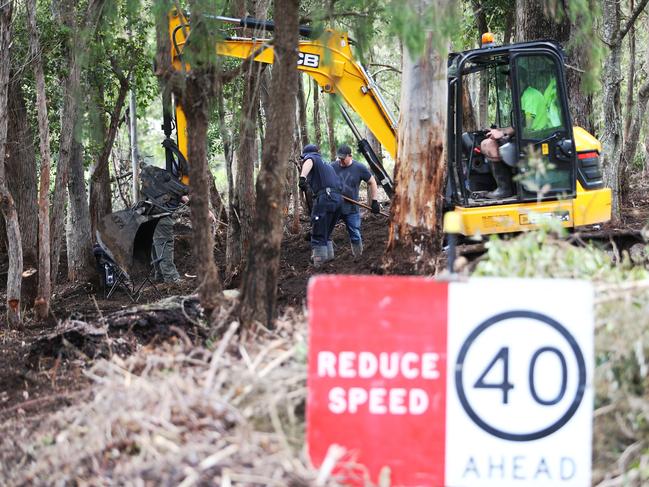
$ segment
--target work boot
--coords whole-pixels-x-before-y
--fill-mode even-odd
[[[312,257],[313,267],[317,268],[323,265],[327,261],[328,253],[328,248],[325,244],[325,246],[319,246],[313,247],[312,253]]]
[[[334,259],[334,250],[333,243],[332,241],[328,241],[327,244],[327,261],[330,261]]]
[[[513,195],[511,176],[511,174],[507,166],[501,161],[495,161],[489,160],[492,173],[498,187],[493,191],[486,194],[486,198],[491,199],[502,199],[510,197]]]
[[[362,241],[358,241],[360,242],[351,242],[351,247],[352,253],[354,257],[359,257],[362,255],[363,249],[363,245]]]

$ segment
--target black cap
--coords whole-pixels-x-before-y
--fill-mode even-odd
[[[303,148],[302,155],[303,160],[307,154],[312,153],[319,153],[319,147],[315,144],[308,144]]]
[[[340,158],[344,158],[347,156],[352,154],[351,148],[349,146],[345,145],[341,145],[340,147],[339,145],[337,152],[337,156]]]

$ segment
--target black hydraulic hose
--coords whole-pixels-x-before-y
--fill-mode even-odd
[[[211,15],[205,15],[206,18],[236,25],[238,26],[255,30],[262,30],[270,32],[274,32],[275,28],[274,22],[265,20],[258,19],[248,16],[244,18],[236,18]],[[300,25],[299,28],[299,34],[304,37],[311,38],[314,36],[313,30],[310,26]]]
[[[239,25],[242,27],[273,32],[275,29],[275,25],[273,21],[266,21],[258,19],[251,17],[247,17],[240,19]],[[299,28],[299,34],[304,37],[310,38],[313,32],[311,27],[300,25]]]
[[[370,166],[379,183],[383,188],[390,199],[392,199],[394,192],[394,183],[379,160],[372,147],[366,139],[360,139],[358,142],[358,148],[365,158]]]

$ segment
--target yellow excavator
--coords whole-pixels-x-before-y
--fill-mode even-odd
[[[611,191],[604,187],[599,161],[601,143],[580,127],[573,127],[568,104],[564,68],[564,53],[560,45],[551,41],[537,41],[500,46],[491,43],[478,49],[449,54],[448,63],[447,182],[444,206],[459,215],[461,232],[467,236],[517,232],[536,228],[550,218],[569,228],[607,222],[611,215]],[[397,119],[390,111],[374,80],[352,54],[352,41],[346,33],[327,28],[316,36],[309,26],[300,26],[299,57],[296,68],[313,78],[325,93],[339,95],[341,113],[357,140],[359,149],[389,198],[395,193],[393,180],[354,123],[347,107],[356,112],[392,158],[396,160]],[[166,170],[187,185],[187,126],[183,107],[175,100],[173,108],[165,110],[163,128],[165,134]],[[492,198],[497,183],[489,162],[481,152],[481,142],[487,137],[489,128],[510,127],[512,136],[500,149],[511,179],[512,193],[502,198]],[[274,58],[272,38],[223,37],[215,45],[215,55],[246,59],[272,65]],[[191,69],[183,56],[183,50],[191,38],[191,23],[184,13],[173,8],[168,15],[172,65],[178,72]],[[536,128],[527,121],[520,102],[528,86],[537,83],[540,96],[552,99],[551,122]],[[241,19],[218,16],[207,17],[216,23],[236,26],[267,32],[275,30],[273,22],[248,17]],[[482,105],[490,127],[478,127],[471,95],[481,82],[487,84],[489,94]],[[122,262],[134,251],[131,241],[121,245],[115,238],[113,254],[123,254]],[[111,229],[129,227],[114,217]],[[177,143],[171,138],[175,127]],[[131,234],[137,230],[133,222]]]
[[[565,59],[561,46],[551,41],[537,41],[500,46],[493,45],[449,55],[448,84],[447,175],[446,206],[460,215],[464,235],[516,232],[536,228],[542,220],[555,219],[566,228],[607,222],[611,215],[611,191],[604,187],[599,161],[601,145],[597,139],[571,122],[564,71]],[[389,197],[395,192],[393,182],[367,141],[362,138],[345,106],[354,110],[392,158],[396,159],[397,122],[371,76],[353,56],[349,35],[327,28],[318,38],[300,40],[297,69],[314,78],[324,92],[338,95],[345,103],[340,105],[342,115],[357,139],[360,151]],[[511,196],[494,200],[486,195],[497,186],[487,160],[480,152],[480,143],[486,136],[488,128],[476,127],[470,112],[478,111],[466,103],[466,92],[480,79],[486,79],[491,88],[487,105],[490,127],[511,127],[516,135],[500,150],[508,164],[514,190]],[[274,54],[271,39],[228,37],[216,43],[215,54],[273,64]],[[527,126],[520,101],[531,82],[553,90],[553,120],[541,129]],[[182,13],[172,9],[168,17],[172,64],[176,70],[189,69],[183,60],[183,49],[191,35],[190,23]],[[273,31],[274,23],[248,17],[243,19],[214,16],[213,21],[264,31]],[[182,106],[175,105],[179,152],[186,154],[187,134]],[[305,37],[313,37],[309,27],[300,26],[300,34]]]

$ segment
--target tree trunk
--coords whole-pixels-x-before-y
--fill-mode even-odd
[[[70,224],[67,236],[68,280],[72,282],[92,282],[97,280],[96,264],[92,249],[93,245],[91,234],[90,216],[84,175],[83,154],[83,148],[79,140],[74,140],[72,147],[72,152],[70,160],[70,170],[68,186],[69,202],[69,209],[68,220]]]
[[[313,80],[313,119],[314,129],[315,143],[320,149],[322,142],[321,121],[320,112],[319,86],[315,80]]]
[[[624,185],[625,163],[622,157],[623,143],[624,145],[621,112],[621,61],[622,55],[621,48],[623,39],[633,26],[634,23],[647,4],[649,0],[641,0],[621,27],[621,15],[619,2],[612,0],[603,0],[602,38],[609,48],[609,53],[604,64],[602,84],[603,84],[604,125],[603,134],[601,140],[603,148],[602,159],[604,182],[612,191],[612,221],[618,221],[620,216],[622,189]]]
[[[565,20],[559,24],[555,20],[558,16],[547,11],[548,5],[541,0],[516,0],[516,23],[515,38],[516,42],[529,41],[539,39],[552,39],[561,42],[567,41],[569,37],[569,24],[565,16],[561,17]]]
[[[204,95],[205,87],[200,70],[196,70],[188,76],[191,76],[187,83],[185,98],[188,102],[183,105],[192,108],[186,111],[187,117],[188,143],[188,159],[192,162],[190,166],[191,206],[191,216],[194,232],[193,245],[196,262],[200,263],[200,268],[202,272],[199,294],[202,305],[209,314],[217,305],[216,299],[221,290],[221,286],[216,265],[214,259],[214,239],[209,222],[209,183],[207,154],[208,100]]]
[[[649,81],[646,81],[639,90],[637,100],[632,110],[632,119],[623,151],[622,158],[627,168],[632,164],[636,154],[640,138],[641,133],[646,115],[647,103],[649,100]]]
[[[192,42],[187,46],[189,56],[193,59],[192,70],[186,77],[186,87],[181,96],[181,103],[185,110],[187,121],[189,170],[191,194],[191,217],[194,234],[193,243],[194,256],[201,270],[199,292],[201,304],[209,315],[216,306],[221,287],[218,271],[214,259],[214,238],[209,221],[209,207],[210,179],[208,175],[207,134],[211,102],[215,93],[216,77],[212,52],[213,40],[209,34],[203,15],[203,11],[198,0],[188,2],[192,12]]]
[[[10,63],[9,53],[11,40],[11,28],[12,2],[5,2],[0,8],[0,208],[5,218],[9,253],[9,263],[6,298],[7,308],[7,321],[9,326],[16,327],[22,323],[21,312],[21,282],[23,267],[21,237],[17,211],[12,195],[8,189],[5,168],[6,145],[7,139],[8,101],[8,90]]]
[[[374,134],[370,130],[366,128],[365,131],[365,137],[368,142],[374,151],[380,163],[383,164],[383,156],[382,147],[379,141]],[[371,189],[369,184],[366,185],[367,197],[367,201],[371,201]],[[381,187],[379,184],[379,188]]]
[[[602,76],[603,94],[602,101],[604,112],[604,128],[601,138],[603,148],[602,155],[602,162],[605,184],[612,190],[612,221],[617,221],[620,216],[620,157],[623,143],[622,136],[622,123],[620,113],[621,105],[620,94],[621,70],[621,46],[615,42],[619,32],[620,24],[620,9],[618,0],[605,0],[603,6],[602,32],[604,41],[611,46],[609,53],[605,60]]]
[[[255,320],[270,328],[276,315],[277,282],[279,273],[279,261],[283,222],[282,208],[284,179],[294,130],[298,73],[294,66],[297,62],[298,18],[299,0],[274,0],[274,11],[284,13],[276,18],[276,33],[274,46],[276,63],[271,84],[272,97],[266,137],[262,155],[262,166],[257,181],[257,209],[254,225],[255,230],[243,279],[240,314],[242,323],[249,325]]]
[[[227,217],[224,215],[225,207],[221,196],[216,185],[216,181],[213,174],[209,171],[208,175],[210,178],[210,203],[213,212],[216,219],[220,221],[227,221]]]
[[[56,282],[58,271],[64,227],[64,216],[69,167],[74,134],[75,119],[77,111],[82,55],[85,51],[87,39],[92,37],[102,12],[106,0],[90,0],[87,7],[83,28],[79,29],[75,19],[75,9],[76,3],[70,0],[63,2],[63,23],[72,33],[71,43],[68,49],[68,72],[63,91],[63,107],[61,115],[61,135],[57,170],[50,223],[51,233],[51,250],[52,254],[51,267],[52,281]]]
[[[116,101],[111,114],[110,122],[107,133],[102,133],[103,137],[103,143],[102,150],[93,166],[90,177],[90,212],[92,224],[92,235],[94,236],[97,229],[97,224],[102,217],[112,212],[111,203],[110,181],[109,162],[110,156],[122,117],[122,113],[125,105],[127,95],[130,87],[127,76],[117,71],[116,75],[119,80],[119,88]]]
[[[510,44],[515,30],[515,19],[516,19],[514,10],[509,8],[506,15],[504,32],[503,39],[503,44]]]
[[[226,174],[228,186],[228,207],[226,208],[222,198],[218,192],[213,176],[212,175],[213,189],[210,195],[212,202],[212,207],[218,220],[222,220],[228,222],[230,220],[233,185],[232,170],[232,161],[233,157],[231,147],[231,135],[229,130],[225,121],[225,113],[223,103],[223,98],[222,85],[217,83],[216,90],[216,111],[219,130],[223,146],[226,169]],[[214,201],[218,195],[218,202]],[[227,260],[227,247],[226,249],[226,262]],[[221,206],[218,209],[216,205]]]
[[[632,112],[627,116],[631,121],[625,138],[626,142],[623,150],[622,159],[624,162],[624,167],[628,168],[634,161],[640,139],[640,135],[643,129],[647,106],[649,99],[649,81],[645,81],[638,91],[637,99],[634,106],[627,106]],[[644,67],[645,77],[649,72],[649,45],[645,53],[645,62]],[[629,89],[632,89],[632,85],[629,83]],[[630,98],[634,97],[627,97],[627,103]]]
[[[636,52],[635,29],[632,25],[629,35],[629,62],[627,74],[627,90],[625,108],[624,139],[628,140],[629,132],[633,116],[634,91],[636,63]],[[629,0],[629,8],[632,12],[634,8],[634,0]],[[632,161],[625,159],[630,164]]]
[[[397,137],[398,143],[395,176],[396,189],[391,210],[391,220],[388,249],[392,263],[395,267],[402,263],[414,264],[414,270],[421,273],[434,271],[441,248],[443,234],[441,224],[445,166],[445,152],[444,148],[447,108],[447,71],[446,52],[440,52],[434,48],[433,33],[427,33],[424,53],[415,58],[405,49],[403,57],[403,72],[400,105],[401,109]],[[432,4],[423,0],[412,0],[407,3],[420,15],[424,15],[427,8],[434,8],[439,12],[447,12],[451,7],[450,0],[438,0]],[[435,39],[438,46],[441,40]]]
[[[334,110],[336,109],[332,99],[333,98],[329,97],[326,104],[327,108],[327,126],[328,142],[330,153],[330,160],[335,160],[337,150],[335,136],[335,117]]]
[[[300,149],[305,146],[309,143],[306,102],[303,83],[301,75],[298,78],[298,118],[299,122],[297,126],[299,131],[299,137]]]
[[[260,94],[261,107],[263,110],[263,118],[259,115],[259,128],[260,140],[265,140],[264,129],[264,122],[268,118],[270,111],[270,87],[272,79],[271,73],[272,69],[269,65],[263,65],[260,76],[259,88]]]
[[[480,79],[479,92],[479,99],[478,114],[480,127],[484,128],[488,126],[489,120],[488,114],[489,92],[489,88],[488,79],[489,81],[488,71],[479,74]],[[480,45],[482,34],[489,31],[485,9],[485,7],[480,0],[472,0],[472,4],[474,12],[476,24],[478,31],[478,45]]]
[[[468,83],[463,83],[462,88],[462,105],[463,127],[463,131],[474,131],[479,129],[477,124],[476,117],[474,112]],[[486,127],[486,125],[480,125],[480,127]]]
[[[38,275],[36,271],[38,266],[38,241],[37,166],[34,148],[34,139],[27,112],[20,77],[16,76],[9,82],[8,91],[8,111],[9,115],[7,131],[7,140],[5,164],[8,184],[14,197],[21,232],[24,273],[22,283],[21,299],[23,307],[31,308],[35,300],[38,286]]]
[[[40,44],[36,21],[36,0],[29,0],[27,3],[28,21],[30,37],[30,50],[34,60],[34,73],[36,85],[37,115],[38,119],[41,160],[39,197],[38,202],[39,223],[38,276],[38,290],[35,302],[36,317],[43,321],[49,314],[49,307],[51,296],[50,256],[49,197],[51,161],[49,126],[47,103],[43,65],[40,50]]]
[[[232,239],[228,242],[231,252],[232,261],[228,263],[234,267],[226,268],[226,275],[230,277],[245,266],[245,260],[249,246],[255,206],[254,183],[254,170],[258,160],[257,132],[256,127],[259,102],[259,84],[261,67],[259,63],[253,63],[245,76],[239,133],[239,144],[237,152],[237,159],[233,206],[239,218],[231,221],[232,229],[231,235]]]

